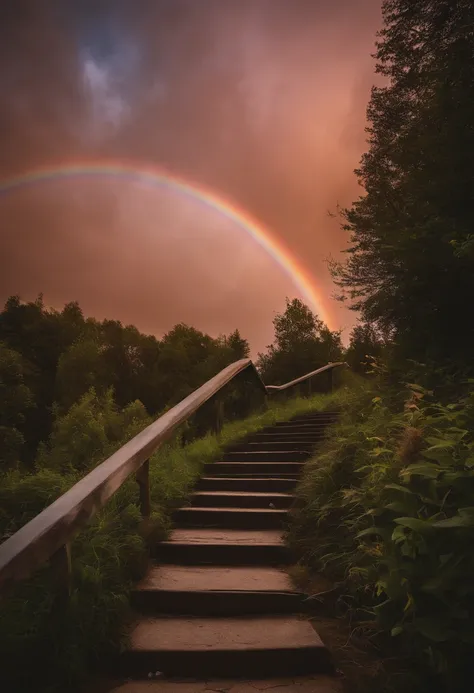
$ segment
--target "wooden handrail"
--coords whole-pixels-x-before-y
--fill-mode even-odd
[[[266,389],[269,394],[276,391],[282,391],[294,386],[300,383],[308,380],[314,376],[341,366],[348,365],[344,362],[334,362],[327,365],[291,381],[285,384],[278,386],[266,386]]]
[[[266,394],[291,387],[318,374],[344,364],[338,363],[330,364],[282,386],[265,386],[251,359],[246,358],[231,364],[155,421],[89,473],[55,501],[0,545],[0,590],[29,576],[45,562],[53,558],[55,563],[62,566],[66,575],[70,569],[69,544],[76,533],[100,509],[131,475],[135,472],[140,491],[140,504],[142,513],[146,518],[150,513],[149,468],[149,458],[171,434],[206,402],[213,397],[238,375],[248,369]]]

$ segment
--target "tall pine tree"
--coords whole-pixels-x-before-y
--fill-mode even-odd
[[[377,70],[385,79],[385,86],[373,89],[368,109],[369,148],[356,172],[366,194],[345,211],[345,229],[351,234],[347,262],[333,265],[333,275],[342,292],[341,297],[352,299],[352,308],[361,312],[362,318],[393,337],[406,357],[439,361],[447,359],[469,360],[474,343],[474,322],[470,316],[474,300],[473,224],[474,216],[474,3],[470,0],[384,0],[383,5],[384,29],[380,32],[376,52]]]

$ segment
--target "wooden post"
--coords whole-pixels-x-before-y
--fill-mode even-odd
[[[136,478],[139,488],[139,500],[140,510],[143,518],[149,518],[151,513],[150,487],[149,480],[149,460],[146,460],[136,473]]]
[[[333,370],[331,367],[328,371],[328,391],[331,392],[333,391]]]
[[[222,397],[217,397],[215,401],[215,430],[217,437],[219,437],[223,426],[224,420],[224,403]]]
[[[310,377],[308,380],[308,397],[311,397],[312,393],[312,380]]]
[[[70,544],[67,543],[61,547],[51,556],[50,563],[52,569],[54,573],[54,578],[56,585],[56,600],[57,604],[60,609],[65,608],[68,604],[71,593],[72,583],[72,577],[71,554]]]

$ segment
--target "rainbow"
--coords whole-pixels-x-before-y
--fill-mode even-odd
[[[0,196],[16,190],[51,181],[61,181],[95,177],[111,177],[121,180],[129,180],[147,187],[163,187],[182,194],[215,210],[244,230],[267,252],[286,273],[313,310],[318,313],[320,318],[329,325],[330,321],[321,293],[310,273],[288,248],[258,221],[230,200],[202,186],[184,179],[161,168],[145,166],[137,163],[109,162],[77,162],[70,164],[59,164],[35,169],[5,180],[0,180]]]

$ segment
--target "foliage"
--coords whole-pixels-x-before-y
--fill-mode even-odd
[[[61,312],[46,308],[41,295],[35,302],[25,303],[18,297],[10,297],[0,315],[0,340],[6,349],[17,354],[16,358],[21,367],[22,386],[28,388],[36,406],[26,408],[20,429],[12,424],[3,434],[11,463],[20,461],[25,468],[32,468],[39,447],[43,448],[55,425],[54,417],[64,414],[92,388],[101,398],[112,387],[117,407],[122,408],[138,400],[143,403],[149,415],[156,415],[179,401],[230,363],[249,354],[249,344],[236,329],[230,335],[214,338],[184,324],[177,325],[159,340],[152,336],[142,334],[133,326],[123,326],[119,321],[86,319],[78,303],[68,303]],[[208,420],[191,431],[192,435],[200,435]],[[7,353],[2,351],[4,362]]]
[[[25,367],[21,355],[13,350],[8,348],[0,342],[0,465],[4,468],[16,463],[24,441],[22,430],[25,420],[25,413],[34,406],[32,393],[25,383]]]
[[[373,326],[368,324],[360,324],[355,326],[351,332],[349,346],[345,354],[345,360],[354,372],[359,373],[369,373],[372,369],[373,360],[381,356],[385,345],[383,340],[377,333]]]
[[[383,5],[384,26],[377,44],[377,70],[384,78],[383,86],[373,88],[368,111],[368,148],[356,173],[366,192],[345,213],[345,228],[350,234],[349,257],[345,263],[333,265],[334,275],[344,297],[353,300],[352,308],[362,313],[363,320],[378,327],[383,333],[396,339],[402,357],[468,362],[474,341],[474,325],[463,312],[474,301],[474,279],[472,247],[472,207],[474,134],[472,123],[474,119],[474,63],[471,58],[474,48],[474,4],[468,0],[384,0]]]
[[[285,312],[276,315],[273,321],[275,334],[275,343],[267,347],[267,353],[259,354],[257,364],[264,381],[269,384],[282,384],[340,358],[342,353],[342,345],[339,332],[331,332],[323,322],[304,304],[298,298],[291,301],[287,298]]]
[[[405,660],[409,669],[421,675],[414,688],[419,690],[420,680],[431,690],[463,691],[474,650],[472,571],[474,567],[473,541],[474,537],[474,394],[472,388],[456,401],[442,404],[433,398],[432,393],[417,385],[407,385],[405,393],[389,392],[385,383],[363,386],[346,401],[340,424],[334,427],[322,454],[307,466],[307,471],[298,491],[302,504],[291,537],[303,561],[335,580],[339,608],[351,617],[353,627],[358,624],[375,632],[387,655]],[[430,672],[436,673],[437,681],[430,679]]]

